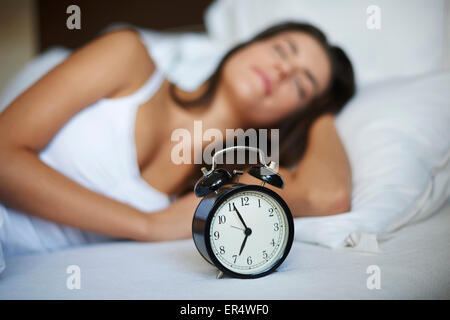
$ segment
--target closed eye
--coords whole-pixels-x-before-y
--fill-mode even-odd
[[[299,80],[296,78],[294,78],[294,82],[297,89],[300,100],[304,100],[305,98],[305,92],[301,84],[300,80]],[[281,58],[286,59],[287,57],[287,55],[285,51],[281,45],[280,44],[276,44],[275,43],[274,48],[278,54]]]
[[[302,101],[305,97],[305,93],[303,88],[300,83],[300,81],[296,78],[294,78],[294,82],[298,92],[300,98]]]
[[[275,44],[274,47],[274,48],[278,54],[279,54],[281,58],[285,59],[287,56],[287,55],[284,50],[279,44]]]

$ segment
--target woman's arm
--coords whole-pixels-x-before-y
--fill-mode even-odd
[[[339,137],[331,114],[325,114],[317,119],[310,128],[306,150],[304,155],[294,171],[284,168],[278,168],[285,182],[285,186],[283,190],[272,187],[267,184],[265,185],[280,194],[287,202],[294,216],[316,216],[337,214],[349,211],[351,204],[351,168],[343,145]],[[249,183],[260,184],[255,178],[246,176],[242,177]]]
[[[51,140],[64,124],[75,114],[96,101],[104,97],[119,96],[132,92],[141,86],[150,75],[154,67],[138,35],[130,30],[122,30],[107,34],[91,42],[75,52],[18,97],[0,116],[0,201],[9,206],[42,218],[67,225],[112,236],[134,239],[152,239],[152,233],[158,226],[149,222],[152,218],[126,204],[119,202],[87,189],[45,164],[39,159],[38,154]]]
[[[329,114],[325,114],[317,119],[313,124],[310,129],[306,151],[303,160],[297,165],[292,182],[292,188],[299,191],[293,193],[292,198],[296,212],[300,216],[329,215],[342,213],[350,211],[351,201],[352,181],[350,164],[344,147],[336,129],[333,115]],[[296,202],[294,197],[304,193],[306,201]]]

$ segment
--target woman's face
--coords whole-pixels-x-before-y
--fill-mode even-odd
[[[224,66],[220,85],[225,91],[230,103],[249,125],[267,125],[282,119],[300,108],[304,108],[317,96],[326,91],[331,75],[331,67],[329,59],[325,50],[315,38],[307,33],[296,31],[284,31],[264,40],[255,42],[244,47],[231,56]]]

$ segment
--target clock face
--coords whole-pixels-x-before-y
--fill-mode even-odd
[[[226,268],[234,273],[249,275],[261,273],[268,270],[280,261],[285,252],[289,236],[289,225],[285,211],[278,201],[267,193],[254,190],[247,190],[235,193],[224,201],[217,209],[211,220],[209,232],[210,243],[212,252],[220,263]]]

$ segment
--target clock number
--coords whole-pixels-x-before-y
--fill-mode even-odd
[[[273,208],[269,208],[269,217],[273,217],[275,215],[273,213],[274,209]]]
[[[241,200],[241,206],[245,206],[249,205],[249,197],[242,197]]]
[[[228,204],[229,210],[230,212],[234,211],[234,203],[230,202]]]
[[[226,222],[226,217],[224,215],[220,215],[222,216],[219,216],[219,224],[225,224]]]
[[[267,252],[266,251],[265,249],[262,253],[263,259],[267,260],[268,256]]]
[[[250,255],[247,259],[247,264],[250,265],[252,264],[252,260]]]
[[[233,255],[232,257],[234,260],[233,264],[234,263],[236,263],[237,257],[237,255]]]
[[[220,235],[218,231],[215,231],[214,234],[214,240],[218,240],[220,237]]]
[[[274,231],[278,231],[279,230],[279,226],[278,223],[274,223]]]
[[[269,243],[273,246],[275,246],[275,242],[273,238],[272,241]]]
[[[219,248],[220,252],[220,254],[223,254],[221,255],[225,254],[225,250],[224,246],[220,246]]]
[[[261,203],[259,198],[258,200],[258,205],[259,209],[261,207]]]

